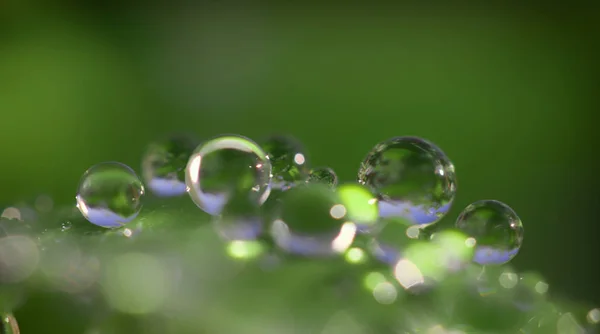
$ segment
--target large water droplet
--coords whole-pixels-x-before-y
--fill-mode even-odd
[[[279,190],[287,190],[307,178],[309,171],[307,156],[303,147],[295,138],[288,136],[279,135],[272,136],[263,141],[261,146],[268,156],[272,166],[272,177],[271,188]]]
[[[1,313],[0,316],[1,316],[0,327],[0,334],[19,334],[20,332],[18,324],[16,319],[12,314],[8,313]]]
[[[105,162],[96,165],[87,170],[84,174],[80,182],[76,198],[77,202],[77,207],[88,221],[96,225],[109,228],[117,228],[134,219],[140,211],[142,206],[141,200],[144,190],[142,183],[134,171],[129,167],[121,163],[115,162]]]
[[[256,143],[249,139],[238,135],[225,135],[213,139],[199,145],[194,151],[186,167],[186,183],[190,197],[199,208],[212,215],[216,215],[220,213],[225,205],[233,196],[246,195],[255,203],[262,204],[268,197],[270,193],[271,164],[266,154]]]
[[[312,169],[309,174],[307,181],[307,183],[319,183],[324,184],[332,188],[338,185],[338,179],[337,175],[334,170],[328,167],[318,167]]]
[[[484,200],[473,203],[465,208],[456,221],[456,226],[466,234],[475,240],[476,244],[475,252],[473,260],[477,263],[484,265],[497,264],[502,264],[508,262],[517,255],[523,241],[523,226],[521,220],[513,210],[508,206],[501,202],[493,200]]]
[[[151,191],[158,196],[166,197],[169,196],[178,196],[186,193],[185,174],[185,168],[191,154],[197,145],[197,140],[191,136],[181,135],[176,135],[151,143],[148,147],[144,155],[142,163],[142,175],[146,184]]]
[[[408,219],[414,224],[423,225],[433,224],[441,219],[449,210],[456,192],[456,178],[453,164],[443,152],[435,145],[423,139],[414,137],[396,137],[380,143],[374,147],[361,164],[358,175],[359,182],[368,186],[380,196],[379,213],[381,217],[400,217]]]
[[[272,223],[271,234],[276,244],[285,251],[296,254],[310,256],[330,255],[337,253],[343,253],[352,243],[356,230],[356,225],[347,220],[347,210],[338,195],[326,186],[319,184],[309,184],[305,186],[293,188],[284,194],[277,219]]]

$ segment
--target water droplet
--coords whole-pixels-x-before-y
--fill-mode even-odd
[[[115,162],[105,162],[96,165],[87,170],[84,174],[80,182],[76,198],[78,208],[84,217],[90,222],[96,225],[109,228],[117,228],[134,219],[140,211],[142,206],[141,199],[144,193],[144,188],[139,178],[131,168],[121,163]]]
[[[0,322],[0,334],[19,334],[20,330],[16,319],[12,314],[8,313],[1,313],[0,315],[2,318]]]
[[[185,135],[174,135],[167,138],[151,143],[148,147],[144,155],[142,163],[142,175],[146,184],[151,191],[158,196],[165,197],[182,195],[186,192],[185,175],[185,169],[190,156],[197,145],[198,141],[191,136]]]
[[[337,190],[344,206],[347,210],[348,218],[357,225],[358,231],[361,233],[369,233],[375,229],[378,221],[378,215],[377,200],[374,194],[366,186],[358,184],[342,184]]]
[[[337,186],[338,182],[338,178],[335,172],[331,168],[327,167],[320,167],[314,168],[310,171],[308,178],[306,182],[309,183],[319,183],[327,185],[333,188],[333,187]]]
[[[254,240],[258,238],[262,231],[263,227],[262,217],[260,216],[259,207],[257,203],[253,201],[248,197],[243,195],[239,195],[233,197],[224,207],[220,216],[214,218],[213,224],[216,230],[221,237],[228,241],[243,241]]]
[[[423,139],[414,137],[396,137],[380,143],[374,147],[361,164],[358,175],[359,182],[368,186],[380,196],[379,207],[379,213],[381,217],[400,217],[409,219],[413,224],[424,225],[432,224],[438,221],[448,212],[456,193],[456,177],[452,163],[444,153],[435,145]]]
[[[304,148],[295,138],[288,136],[279,135],[272,136],[263,141],[261,146],[268,156],[272,166],[272,177],[271,188],[279,190],[287,190],[307,178],[309,171],[309,166]]]
[[[68,230],[71,229],[72,225],[73,224],[69,221],[66,221],[61,224],[61,231],[63,231],[63,232]]]
[[[523,241],[523,226],[521,220],[513,210],[508,206],[501,202],[493,200],[484,200],[473,203],[465,208],[456,221],[456,226],[465,233],[476,240],[475,252],[473,260],[477,263],[484,265],[501,264],[508,262],[517,255]]]
[[[329,255],[337,253],[343,253],[352,243],[356,230],[356,226],[347,220],[346,215],[347,211],[338,195],[325,185],[317,184],[308,184],[307,186],[292,188],[284,194],[279,212],[271,227],[271,234],[276,244],[282,249],[291,253],[308,256],[314,256]]]
[[[252,201],[260,205],[265,202],[270,193],[271,164],[266,154],[256,143],[249,139],[238,135],[228,135],[215,138],[199,145],[192,154],[186,168],[186,184],[189,189],[188,193],[196,205],[204,211],[212,215],[218,215],[226,204],[232,197],[240,194],[249,196]]]

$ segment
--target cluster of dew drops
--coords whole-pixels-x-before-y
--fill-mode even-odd
[[[290,135],[274,135],[257,142],[239,135],[223,135],[201,142],[189,135],[172,135],[151,143],[143,155],[141,179],[130,166],[117,162],[105,162],[94,165],[83,174],[76,195],[77,207],[86,220],[95,225],[110,229],[122,228],[134,221],[141,211],[148,190],[156,197],[188,197],[202,211],[211,216],[216,238],[222,238],[230,256],[239,259],[266,258],[270,256],[297,258],[342,258],[350,265],[367,263],[390,269],[394,285],[398,284],[409,293],[419,294],[440,282],[451,273],[464,272],[473,268],[496,268],[511,261],[520,250],[523,240],[523,225],[519,217],[508,205],[496,200],[481,200],[464,207],[453,227],[442,229],[437,225],[449,212],[457,193],[457,179],[454,165],[445,153],[433,143],[418,137],[396,137],[380,142],[371,149],[359,166],[356,181],[340,183],[334,170],[328,167],[313,167],[303,145]],[[371,271],[364,278],[378,303],[387,304],[394,302],[395,289],[379,272]],[[529,280],[537,293],[544,293],[548,286],[535,276],[517,276],[516,281]],[[515,273],[503,272],[499,277],[501,284],[515,286]],[[9,313],[1,331],[17,321]],[[593,323],[600,323],[600,310],[594,308],[593,319]],[[477,288],[485,290],[491,287],[484,285]]]
[[[200,143],[188,136],[171,136],[150,145],[144,156],[142,164],[143,183],[132,168],[117,162],[100,163],[87,170],[81,180],[76,197],[78,209],[90,223],[107,228],[118,228],[135,219],[141,209],[146,187],[158,197],[187,196],[202,210],[212,216],[218,235],[243,254],[244,245],[260,238],[268,238],[279,251],[299,256],[324,257],[344,254],[350,262],[359,262],[367,255],[396,267],[400,282],[407,267],[404,245],[397,245],[397,233],[409,238],[433,240],[439,233],[432,234],[424,233],[425,228],[436,224],[448,213],[457,192],[456,169],[445,153],[433,143],[418,137],[395,137],[376,144],[359,165],[357,181],[339,184],[337,174],[329,167],[311,167],[303,145],[290,135],[274,135],[258,143],[239,135],[222,135]],[[463,236],[460,262],[471,261],[483,265],[498,265],[506,263],[516,256],[523,242],[523,225],[516,213],[506,204],[493,200],[482,200],[466,206],[456,221],[453,237]],[[402,285],[415,285],[410,282]]]

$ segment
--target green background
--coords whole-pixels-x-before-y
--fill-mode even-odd
[[[53,5],[12,1],[0,4],[0,207],[34,199],[38,194],[50,194],[57,205],[73,204],[79,178],[86,169],[97,162],[112,160],[124,162],[139,171],[141,155],[148,141],[172,132],[193,132],[205,139],[221,133],[238,133],[257,139],[272,133],[290,133],[306,144],[313,164],[334,167],[342,180],[354,181],[360,161],[377,142],[398,135],[418,135],[437,143],[454,161],[458,177],[458,195],[450,215],[441,223],[450,225],[464,206],[479,199],[498,199],[511,205],[524,221],[526,242],[513,263],[519,270],[538,270],[551,282],[551,289],[579,299],[600,303],[598,264],[597,173],[594,114],[597,110],[597,48],[600,35],[594,33],[594,10],[573,5],[567,9],[530,6],[462,6],[317,5],[255,6],[214,2],[203,5],[136,3],[105,5],[66,2]]]

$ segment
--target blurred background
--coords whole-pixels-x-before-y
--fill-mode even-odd
[[[512,206],[525,223],[525,243],[513,264],[518,270],[538,270],[550,281],[552,290],[582,300],[600,304],[598,190],[595,113],[600,105],[597,93],[599,34],[594,31],[596,10],[575,4],[567,8],[516,5],[492,6],[357,5],[343,4],[251,5],[213,1],[191,5],[183,0],[168,3],[124,1],[112,3],[59,1],[49,5],[40,1],[5,1],[0,4],[0,206],[33,200],[42,193],[52,197],[56,205],[74,204],[75,189],[84,170],[98,162],[116,159],[138,169],[145,144],[167,133],[192,132],[204,139],[222,133],[238,133],[257,139],[272,133],[290,133],[306,144],[313,166],[326,165],[336,170],[342,180],[354,181],[360,161],[375,144],[392,136],[416,135],[437,143],[455,162],[460,189],[452,211],[442,223],[450,225],[465,205],[480,199],[498,199]]]

